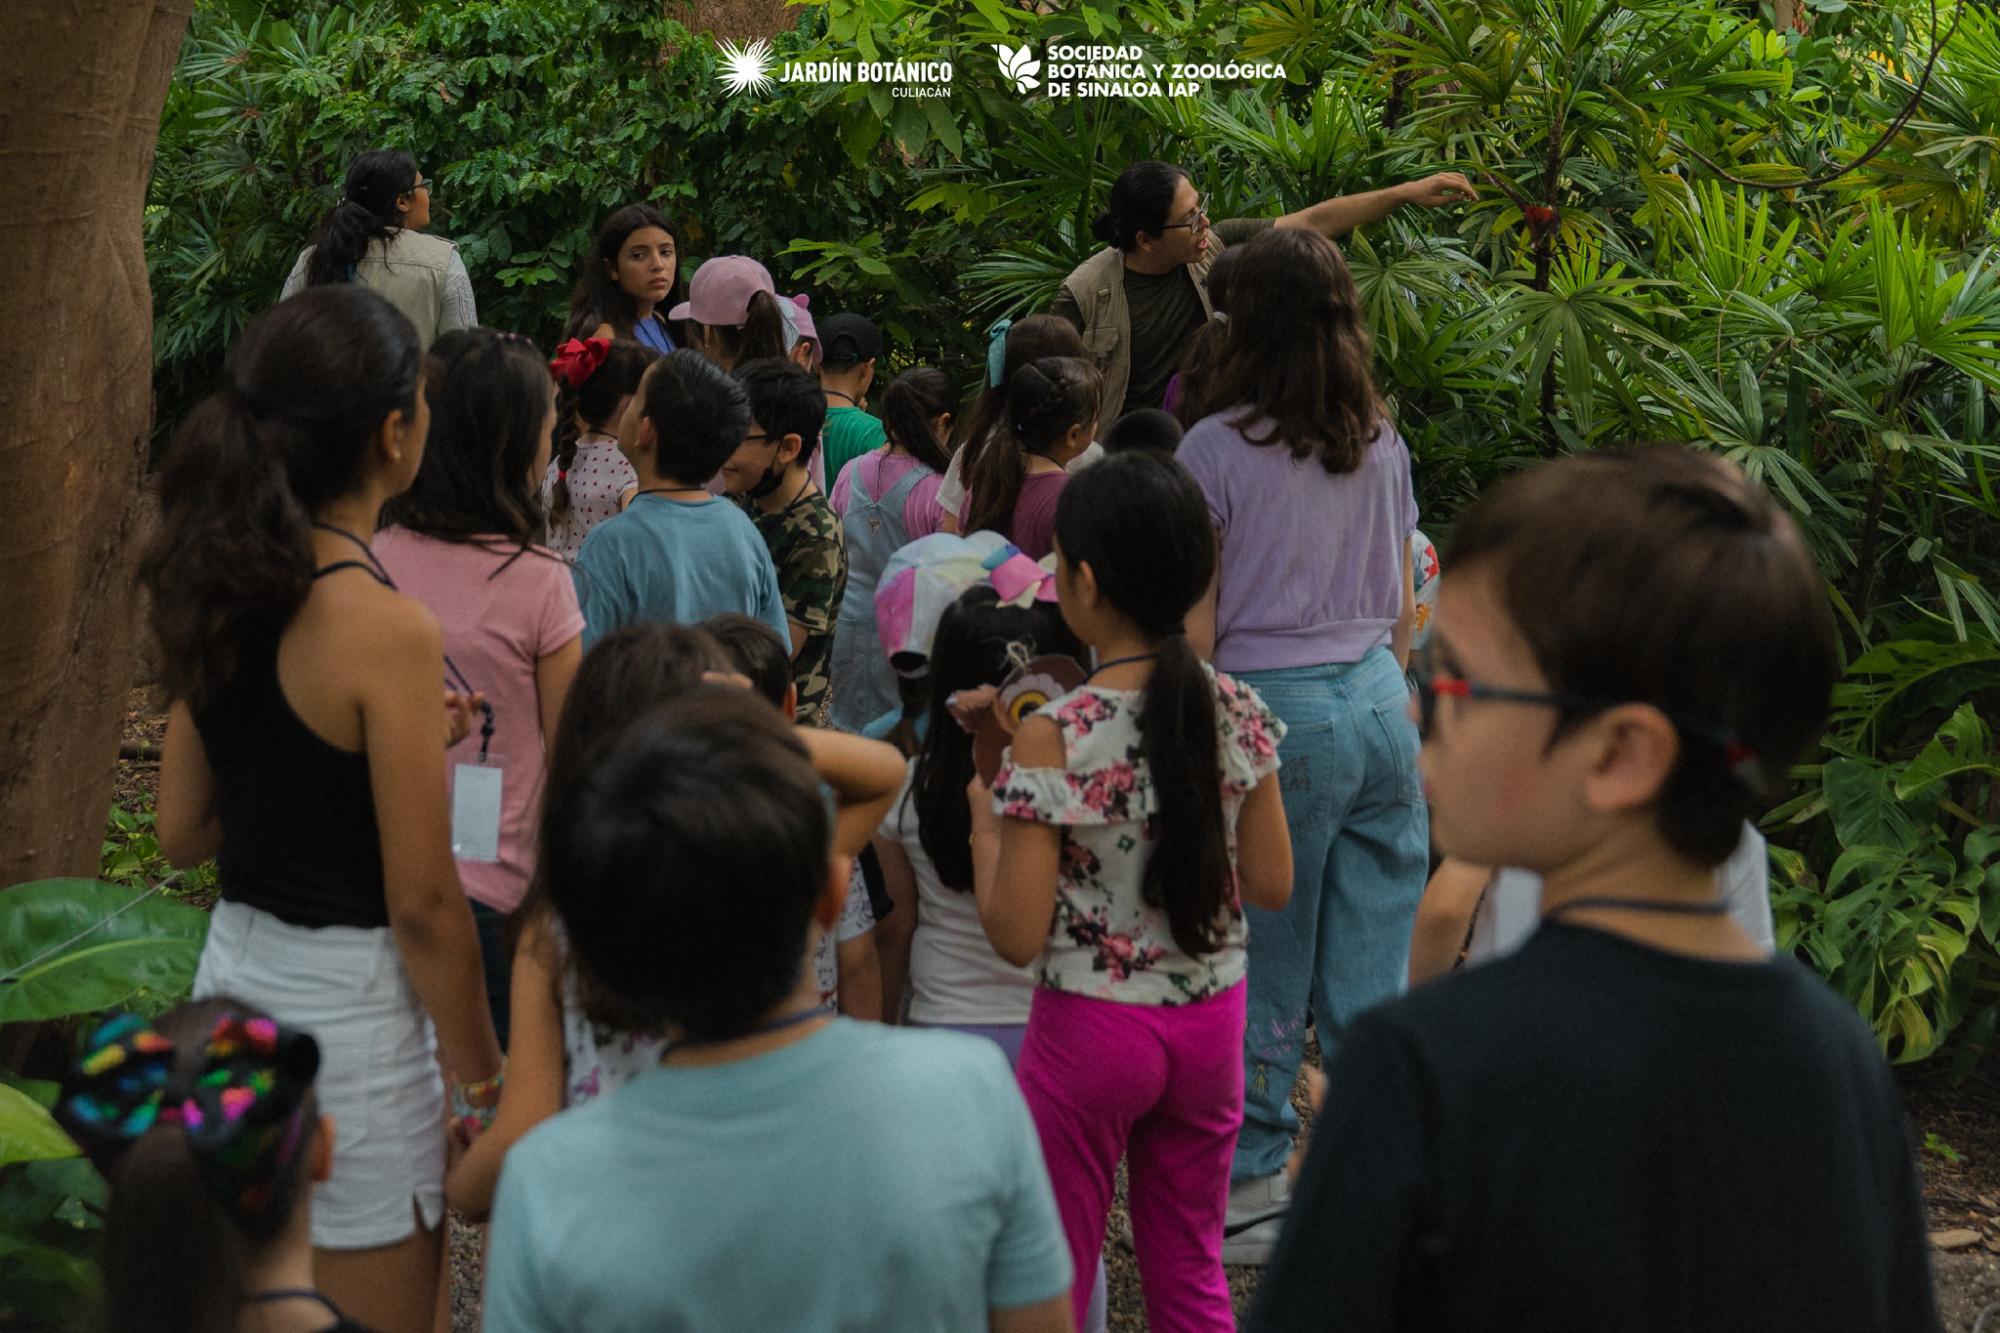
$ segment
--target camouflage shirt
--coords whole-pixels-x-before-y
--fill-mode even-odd
[[[847,580],[847,562],[841,522],[819,489],[811,488],[783,510],[767,513],[747,504],[747,509],[769,550],[777,572],[781,600],[788,619],[803,627],[807,637],[793,661],[793,676],[798,696],[798,722],[809,725],[825,725],[829,702],[831,644]]]

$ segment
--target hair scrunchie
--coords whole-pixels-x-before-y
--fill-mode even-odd
[[[1001,318],[987,329],[988,340],[986,361],[988,386],[994,388],[1001,386],[1004,377],[1006,336],[1012,325],[1012,318]]]
[[[258,1217],[269,1201],[274,1184],[292,1164],[308,1139],[304,1100],[319,1067],[319,1050],[313,1038],[264,1018],[225,1012],[218,1017],[205,1043],[202,1065],[190,1081],[174,1077],[176,1045],[132,1013],[120,1014],[103,1023],[64,1085],[56,1117],[100,1170],[107,1172],[131,1145],[158,1124],[180,1124],[210,1190],[239,1221]]]
[[[550,363],[552,373],[572,390],[581,388],[603,364],[610,348],[610,341],[599,336],[583,340],[571,338],[558,348],[556,357]]]

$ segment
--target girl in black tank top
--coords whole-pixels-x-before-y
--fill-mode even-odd
[[[197,996],[229,992],[316,1036],[326,1063],[317,1087],[321,1108],[353,1131],[310,1225],[330,1314],[392,1333],[428,1333],[441,1257],[444,1065],[454,1077],[454,1104],[474,1132],[497,1099],[501,1057],[487,1010],[475,928],[451,858],[439,700],[444,698],[442,648],[428,612],[394,593],[367,546],[383,502],[407,487],[421,460],[428,420],[415,330],[389,304],[360,285],[313,287],[256,317],[228,355],[229,386],[200,405],[176,434],[161,471],[161,526],[141,565],[171,707],[157,811],[160,848],[179,865],[217,856],[222,892],[196,979]]]

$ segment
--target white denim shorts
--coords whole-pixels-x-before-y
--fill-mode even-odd
[[[195,999],[227,996],[260,1008],[281,1022],[311,1034],[320,1046],[321,1064],[315,1084],[320,1111],[334,1120],[333,1174],[312,1195],[312,1241],[316,1248],[343,1250],[390,1246],[416,1233],[419,1214],[426,1230],[438,1226],[443,1210],[445,1096],[432,1026],[416,996],[389,928],[299,927],[244,903],[217,903],[193,988]]]

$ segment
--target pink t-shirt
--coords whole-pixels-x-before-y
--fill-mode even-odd
[[[1064,471],[1030,474],[1026,477],[1009,519],[998,531],[1033,560],[1039,560],[1053,552],[1053,529],[1057,500],[1070,475]],[[960,529],[964,531],[972,506],[973,497],[969,494],[959,513]]]
[[[879,499],[900,484],[909,472],[923,466],[915,457],[905,454],[886,454],[876,450],[856,458],[842,469],[833,489],[831,500],[835,512],[845,518],[848,508],[851,479],[856,468],[865,468],[864,477],[869,493]],[[902,507],[907,541],[914,541],[940,530],[941,514],[936,499],[943,482],[942,475],[931,471],[913,486]]]
[[[457,861],[461,883],[470,897],[504,913],[516,909],[525,894],[535,859],[535,832],[545,771],[545,750],[535,673],[538,662],[579,637],[585,627],[569,565],[539,547],[523,553],[444,541],[392,526],[375,537],[373,549],[399,589],[427,605],[442,626],[445,650],[471,687],[487,696],[495,724],[488,755],[503,760],[499,861]],[[448,781],[459,764],[477,762],[482,739],[477,727],[447,754]]]

